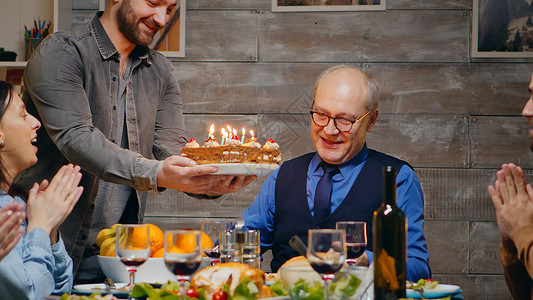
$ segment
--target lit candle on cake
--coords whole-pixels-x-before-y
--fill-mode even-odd
[[[251,130],[250,129],[251,141],[255,141],[254,132],[255,131]]]
[[[245,134],[246,132],[245,127],[242,127],[242,133],[241,144],[244,144],[245,140]]]
[[[212,123],[209,129],[209,133],[208,140],[210,139],[214,139],[214,123]]]
[[[232,138],[233,134],[232,128],[227,124],[226,125],[226,126],[228,134],[227,138]]]
[[[221,129],[222,139],[221,145],[224,145],[226,141],[228,135],[227,131],[223,128]]]

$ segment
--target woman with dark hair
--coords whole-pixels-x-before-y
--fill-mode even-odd
[[[83,188],[78,186],[81,179],[80,167],[71,165],[63,166],[50,182],[43,180],[40,184],[36,182],[28,194],[27,204],[21,197],[14,195],[12,187],[13,180],[19,173],[35,164],[37,160],[37,148],[32,143],[37,140],[37,130],[41,125],[39,121],[27,112],[21,99],[13,90],[9,83],[0,81],[0,207],[8,207],[12,209],[19,205],[26,206],[27,219],[22,222],[21,226],[25,229],[25,233],[11,252],[0,261],[0,299],[41,299],[45,296],[54,293],[70,292],[73,280],[72,275],[72,261],[67,253],[61,237],[58,232],[58,228],[72,210],[82,193]]]

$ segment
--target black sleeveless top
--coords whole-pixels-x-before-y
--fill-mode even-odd
[[[390,165],[399,170],[406,162],[380,152],[369,149],[369,153],[365,164],[346,197],[337,209],[325,219],[319,223],[315,222],[308,205],[306,192],[307,174],[309,163],[316,153],[310,153],[286,162],[280,167],[275,188],[275,207],[273,239],[273,259],[271,263],[272,272],[276,272],[283,263],[291,258],[300,255],[287,243],[293,235],[298,235],[306,245],[308,237],[307,233],[308,229],[319,228],[335,228],[336,221],[365,221],[367,225],[367,249],[372,251],[372,229],[373,213],[382,204],[382,167]]]

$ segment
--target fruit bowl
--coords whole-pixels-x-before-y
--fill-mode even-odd
[[[166,266],[163,258],[149,258],[145,263],[139,266],[135,276],[135,281],[139,283],[141,282],[154,283],[165,283],[168,281],[176,281],[176,277],[170,272]],[[120,261],[118,257],[108,256],[98,256],[98,262],[104,274],[115,282],[118,283],[129,283],[129,275],[124,264]],[[211,263],[208,258],[204,258],[199,269],[207,266]]]
[[[160,283],[165,283],[169,280],[176,281],[176,277],[167,269],[163,258],[149,258],[145,263],[138,267],[135,277],[135,282]],[[120,261],[118,257],[106,256],[98,256],[98,262],[104,274],[115,282],[118,283],[125,283],[129,282],[129,275],[125,265]]]

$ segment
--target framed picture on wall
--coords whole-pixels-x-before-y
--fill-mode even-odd
[[[272,0],[272,12],[302,12],[325,11],[369,11],[386,10],[386,0]]]
[[[473,0],[472,57],[533,57],[533,1],[529,0],[518,1],[494,0]]]
[[[168,57],[185,57],[185,39],[186,17],[186,0],[177,0],[177,6],[172,12],[169,21],[165,27],[159,30],[159,31],[154,37],[154,39],[150,47],[158,51]],[[105,8],[106,0],[99,0],[99,9],[102,10]]]

